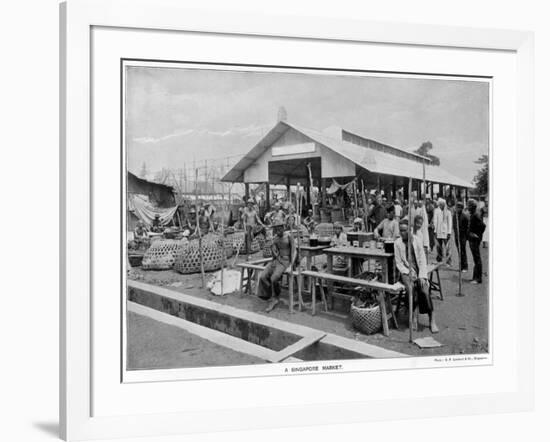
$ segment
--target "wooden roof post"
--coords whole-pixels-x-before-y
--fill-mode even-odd
[[[270,201],[270,185],[269,181],[266,181],[265,185],[266,187],[266,212],[269,212],[271,208]]]

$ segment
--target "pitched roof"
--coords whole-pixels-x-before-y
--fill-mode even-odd
[[[234,182],[242,180],[244,171],[254,163],[261,155],[267,149],[286,131],[291,128],[303,134],[313,141],[335,152],[367,170],[374,173],[413,178],[423,180],[423,163],[395,155],[331,137],[321,132],[301,127],[286,121],[279,121],[221,180]],[[472,187],[471,183],[453,175],[442,167],[426,164],[425,169],[425,179],[429,181],[463,187]]]

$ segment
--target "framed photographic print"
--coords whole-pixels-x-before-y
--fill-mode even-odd
[[[520,231],[519,213],[532,213],[532,34],[524,32],[301,18],[190,11],[169,0],[136,2],[72,0],[61,5],[62,88],[61,169],[61,429],[66,440],[272,427],[272,413],[278,413],[277,425],[290,426],[530,409],[532,402],[532,231]]]

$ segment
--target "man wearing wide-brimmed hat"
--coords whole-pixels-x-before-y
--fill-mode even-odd
[[[271,312],[278,304],[281,290],[280,286],[280,282],[285,271],[291,267],[292,258],[296,256],[294,241],[290,235],[284,231],[284,224],[280,222],[273,223],[273,232],[274,236],[271,248],[273,259],[262,272],[259,279],[258,290],[257,295],[262,299],[269,300],[269,304],[265,312]]]

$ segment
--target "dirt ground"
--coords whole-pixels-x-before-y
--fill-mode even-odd
[[[139,268],[133,270],[131,278],[212,301],[325,331],[406,354],[419,356],[486,353],[488,349],[488,278],[485,272],[483,285],[474,285],[469,282],[473,268],[471,255],[468,250],[469,272],[462,274],[462,297],[456,296],[458,289],[457,253],[453,249],[452,268],[441,268],[440,273],[444,294],[444,301],[434,297],[436,319],[440,332],[432,335],[429,329],[427,316],[419,315],[419,328],[414,337],[433,336],[443,347],[422,350],[416,344],[408,342],[409,335],[406,309],[401,309],[399,317],[399,329],[395,329],[391,324],[388,338],[381,333],[365,335],[354,330],[349,320],[318,312],[315,317],[308,311],[289,313],[287,305],[281,305],[269,314],[264,313],[266,302],[251,295],[240,295],[236,292],[222,297],[213,295],[206,289],[201,289],[201,274],[183,275],[173,271],[144,271]],[[233,365],[253,363],[249,357],[224,349],[195,337],[172,326],[157,323],[153,320],[133,314],[128,317],[129,329],[128,337],[130,366],[137,368],[170,367],[187,367],[205,365]],[[486,273],[488,266],[488,248],[481,248],[483,267]],[[435,262],[435,252],[431,252],[429,262]],[[316,265],[322,266],[322,257],[318,257]],[[262,258],[258,255],[250,258]],[[190,347],[194,350],[184,351]]]

